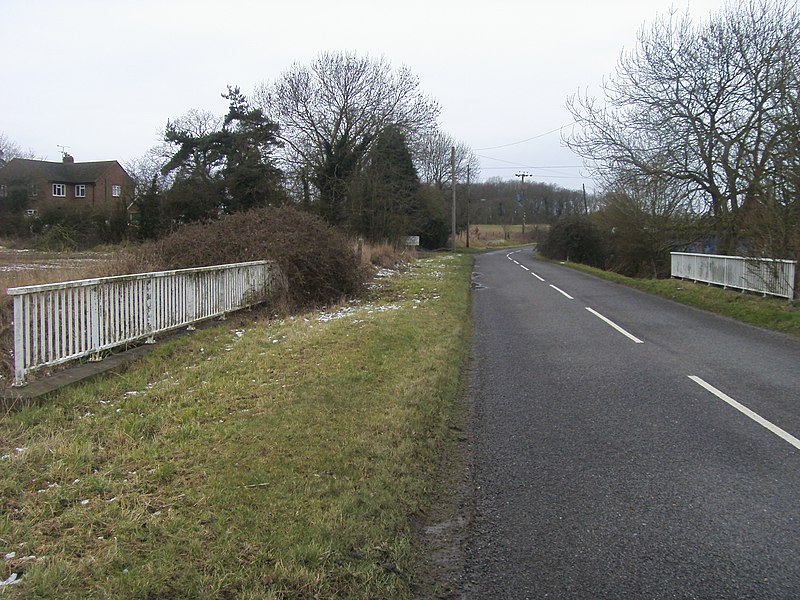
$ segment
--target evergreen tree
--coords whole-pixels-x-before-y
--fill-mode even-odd
[[[412,156],[402,132],[398,127],[389,126],[379,135],[369,154],[369,160],[360,177],[359,193],[355,194],[355,204],[353,212],[355,230],[372,240],[396,240],[403,236],[412,234],[425,218],[420,192],[420,182],[414,166]]]
[[[178,149],[162,170],[164,174],[176,172],[175,181],[167,196],[167,216],[177,223],[217,218],[220,214],[240,211],[255,207],[282,203],[283,195],[280,188],[280,172],[273,164],[271,153],[278,144],[278,126],[267,118],[260,109],[250,107],[248,101],[238,88],[229,86],[228,93],[222,96],[230,101],[228,112],[223,121],[221,128],[199,133],[183,127],[178,123],[168,123],[165,133],[165,141],[177,145]]]
[[[138,219],[138,235],[140,239],[157,239],[163,232],[163,227],[161,209],[161,202],[162,198],[155,175],[146,191],[139,196],[137,204],[139,208]]]

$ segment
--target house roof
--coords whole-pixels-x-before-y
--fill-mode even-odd
[[[98,179],[111,167],[118,164],[117,161],[103,161],[74,163],[52,162],[37,160],[14,158],[0,169],[0,180],[9,181],[25,181],[35,179],[45,179],[52,182],[67,183],[93,183]]]

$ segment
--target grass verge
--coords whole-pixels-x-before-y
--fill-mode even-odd
[[[636,279],[580,264],[567,262],[565,266],[617,283],[737,320],[745,323],[772,330],[800,336],[800,307],[784,299],[765,297],[678,279],[655,280],[651,279]]]
[[[5,416],[0,422],[0,582],[16,575],[18,584],[3,587],[7,597],[177,598],[404,598],[412,596],[416,555],[411,533],[412,518],[426,508],[441,452],[452,440],[462,373],[469,351],[469,257],[444,255],[418,261],[406,272],[384,280],[367,302],[275,322],[235,320],[165,344],[126,372],[58,393],[45,404]]]

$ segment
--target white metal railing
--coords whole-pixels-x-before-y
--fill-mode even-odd
[[[271,289],[274,264],[269,260],[226,265],[102,278],[60,283],[12,288],[6,291],[14,300],[13,311],[15,386],[25,385],[26,374],[42,367],[60,364],[143,339],[152,341],[154,335],[250,306],[263,301]]]
[[[795,294],[795,277],[797,261],[717,255],[671,252],[671,276],[675,277],[713,284],[743,290],[793,299]]]

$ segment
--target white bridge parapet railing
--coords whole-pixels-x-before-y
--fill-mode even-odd
[[[227,265],[110,277],[51,284],[11,288],[6,291],[13,299],[15,386],[24,385],[28,373],[43,367],[57,365],[140,340],[152,341],[155,335],[257,304],[265,300],[272,288],[274,263],[270,261],[254,261]]]
[[[795,294],[795,278],[797,261],[732,256],[671,252],[671,276],[730,288],[793,299]]]

